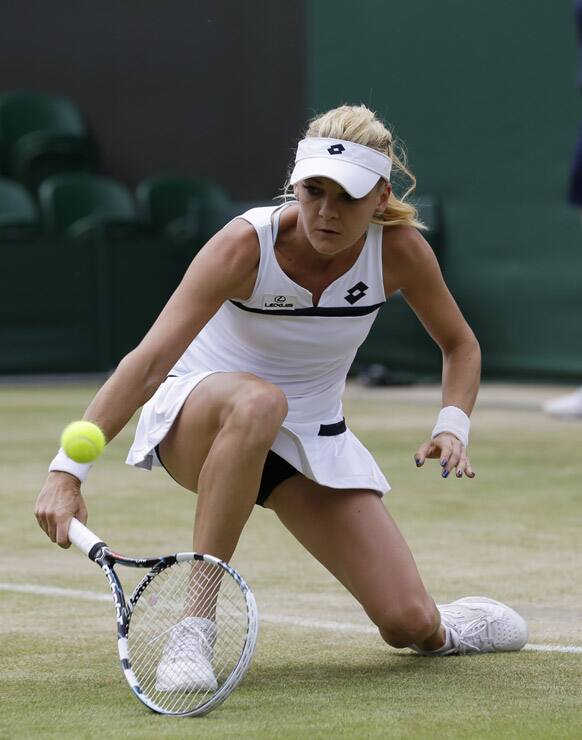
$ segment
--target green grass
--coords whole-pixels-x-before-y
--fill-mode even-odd
[[[387,738],[582,738],[582,654],[528,652],[432,660],[389,649],[373,634],[262,623],[257,655],[249,675],[226,703],[203,719],[171,719],[151,714],[131,696],[117,663],[111,604],[0,591],[0,633],[2,661],[0,737],[13,738]],[[473,481],[441,480],[435,464],[416,470],[411,456],[433,422],[435,407],[375,394],[345,404],[350,425],[378,458],[394,487],[386,501],[412,546],[425,581],[438,602],[473,593],[488,594],[512,604],[529,619],[531,643],[582,645],[580,576],[581,537],[579,425],[558,424],[533,412],[486,408],[476,412],[471,452],[478,477]],[[3,427],[0,436],[3,461],[3,515],[0,525],[1,580],[108,592],[101,572],[75,551],[63,551],[49,544],[32,517],[33,504],[64,423],[80,416],[95,389],[91,387],[0,387]],[[181,490],[161,470],[150,474],[122,465],[133,428],[132,424],[108,448],[85,487],[92,527],[119,550],[143,555],[145,538],[151,553],[188,549],[195,497]],[[247,526],[234,562],[253,586],[262,614],[367,624],[363,612],[322,567],[307,555],[268,511],[257,509]]]

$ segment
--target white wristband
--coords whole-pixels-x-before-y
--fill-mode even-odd
[[[60,448],[56,456],[51,462],[49,466],[49,472],[56,471],[66,472],[73,475],[79,479],[81,483],[84,482],[92,466],[92,463],[79,463],[71,459],[65,452],[63,448]]]
[[[448,406],[441,409],[438,415],[436,424],[432,432],[432,438],[443,432],[449,432],[456,436],[462,443],[466,447],[468,447],[470,426],[470,420],[466,413],[459,408],[454,406]]]

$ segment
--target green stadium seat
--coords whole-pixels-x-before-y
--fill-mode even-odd
[[[41,215],[47,231],[52,234],[66,235],[72,238],[91,238],[97,235],[108,240],[122,240],[134,237],[141,237],[147,231],[138,216],[136,206],[129,190],[122,184],[106,177],[85,173],[68,173],[54,176],[42,182],[38,192]]]
[[[230,199],[223,189],[217,184],[184,176],[154,176],[140,182],[136,190],[136,198],[140,214],[148,224],[174,241],[180,242],[195,241],[202,243],[227,221],[232,208]]]
[[[42,181],[51,175],[67,171],[95,169],[97,159],[96,146],[89,134],[81,113],[72,101],[62,97],[43,93],[17,91],[0,94],[0,171],[7,173],[34,191]]]
[[[39,214],[35,203],[26,189],[18,183],[5,178],[0,178],[0,241],[6,241],[25,240],[35,238],[40,234]]]

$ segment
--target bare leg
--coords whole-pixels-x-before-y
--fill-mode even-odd
[[[273,509],[286,527],[359,601],[372,621],[377,625],[384,640],[395,647],[403,647],[414,644],[425,650],[436,650],[444,645],[445,635],[436,606],[424,587],[409,548],[378,495],[371,491],[349,491],[326,488],[300,475],[282,482],[273,492],[267,501],[267,506]]]
[[[267,453],[287,412],[286,398],[277,387],[249,374],[239,373],[217,373],[206,378],[191,393],[167,436],[160,445],[161,456],[168,471],[184,487],[198,493],[198,498],[193,537],[194,549],[228,560],[232,556],[243,528],[254,506]]]

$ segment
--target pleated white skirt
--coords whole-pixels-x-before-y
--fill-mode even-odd
[[[289,422],[285,420],[272,446],[272,450],[286,460],[306,477],[326,486],[341,489],[363,489],[377,491],[381,496],[390,490],[390,485],[371,454],[349,429],[333,436],[320,436],[320,423]],[[199,383],[215,371],[189,373],[178,377],[169,377],[160,386],[154,395],[144,406],[141,412],[133,444],[129,451],[126,463],[133,466],[150,470],[159,463],[154,449],[166,436],[188,396]]]

